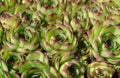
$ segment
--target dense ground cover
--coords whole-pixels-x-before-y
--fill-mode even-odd
[[[0,78],[120,78],[120,20],[120,0],[0,0]]]

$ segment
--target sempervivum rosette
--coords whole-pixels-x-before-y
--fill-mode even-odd
[[[20,20],[17,16],[17,15],[14,14],[14,15],[10,13],[6,12],[4,12],[0,17],[0,21],[3,27],[4,28],[9,30],[10,29],[14,28],[18,26],[20,22]]]
[[[31,26],[25,26],[19,25],[21,26],[18,26],[13,29],[6,31],[4,38],[3,44],[4,42],[4,47],[7,47],[12,50],[17,50],[15,51],[24,53],[26,52],[27,53],[34,50],[38,48],[39,44],[39,33],[36,29]]]
[[[49,24],[46,28],[44,26],[43,30],[42,35],[41,45],[44,50],[48,52],[48,54],[52,54],[51,55],[58,52],[58,51],[62,51],[66,52],[69,51],[73,51],[77,46],[77,39],[73,32],[73,31],[70,24],[69,23],[65,21],[65,20],[64,18],[64,22],[60,21],[61,20],[56,20],[57,22],[53,24]]]
[[[119,7],[114,6],[114,7],[112,6],[115,5],[114,1],[109,1],[111,0],[106,1],[100,0],[102,1],[97,0],[93,0],[95,1],[91,1],[96,4],[89,5],[91,6],[89,7],[91,8],[87,8],[89,17],[92,25],[93,26],[90,31],[89,29],[88,31],[88,35],[89,41],[92,46],[92,49],[90,53],[98,60],[103,61],[103,60],[108,62],[112,64],[116,64],[120,63],[119,60],[120,62],[119,58],[120,60],[119,55],[120,57],[119,50],[119,46],[120,44],[118,38],[119,40],[119,21],[118,21],[120,16],[119,12],[117,11],[119,11]],[[112,3],[113,5],[111,5]]]
[[[106,21],[102,24],[95,24],[97,25],[93,27],[92,31],[88,33],[89,35],[89,39],[91,46],[92,44],[92,49],[90,53],[92,53],[94,57],[98,60],[103,60],[108,62],[112,64],[119,64],[120,59],[119,55],[120,56],[119,48],[120,44],[119,37],[119,26],[114,26],[116,25],[112,22],[110,21]]]
[[[104,62],[93,62],[89,64],[87,68],[87,77],[90,78],[112,78],[113,75],[115,71],[111,66],[111,65],[108,64]]]
[[[74,58],[74,57],[70,52],[66,52],[64,53],[59,54],[61,55],[57,54],[55,55],[52,61],[53,61],[53,64],[58,71],[61,75],[62,78],[74,78],[72,77],[79,78],[84,78],[84,74],[85,70],[84,66],[82,66],[78,60]]]
[[[21,78],[35,78],[39,77],[46,78],[58,78],[58,75],[56,71],[53,67],[49,66],[49,64],[47,56],[42,53],[43,52],[37,51],[36,52],[29,54],[26,58],[25,64],[24,62],[20,67],[20,70],[19,70],[22,75],[21,74]]]

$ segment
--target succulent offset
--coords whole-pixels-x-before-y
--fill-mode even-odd
[[[0,0],[0,78],[120,78],[120,0]]]

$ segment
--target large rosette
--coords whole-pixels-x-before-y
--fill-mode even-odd
[[[3,42],[5,46],[3,47],[6,47],[12,50],[16,50],[18,52],[27,53],[36,49],[39,47],[39,39],[40,41],[39,37],[39,33],[36,29],[31,26],[21,26],[23,25],[19,26],[13,29],[6,31]]]
[[[41,41],[41,45],[44,50],[52,54],[57,53],[55,52],[62,51],[67,52],[68,51],[72,51],[76,48],[77,44],[77,39],[73,32],[72,28],[71,27],[68,23],[62,23],[62,21],[58,21],[57,23],[50,25],[45,28],[43,28],[44,30],[43,31],[45,32],[41,32],[44,34],[42,34],[43,38]]]
[[[79,78],[84,78],[84,74],[85,70],[84,66],[77,60],[73,57],[75,56],[73,55],[69,52],[65,52],[67,53],[60,53],[59,55],[59,53],[55,55],[53,59],[52,58],[53,64],[58,71],[61,75],[61,77],[66,78],[74,78],[72,77]]]

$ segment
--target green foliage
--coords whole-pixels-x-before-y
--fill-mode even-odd
[[[112,78],[117,74],[118,78],[120,78],[119,74],[120,64],[120,0],[0,0],[0,78]]]

